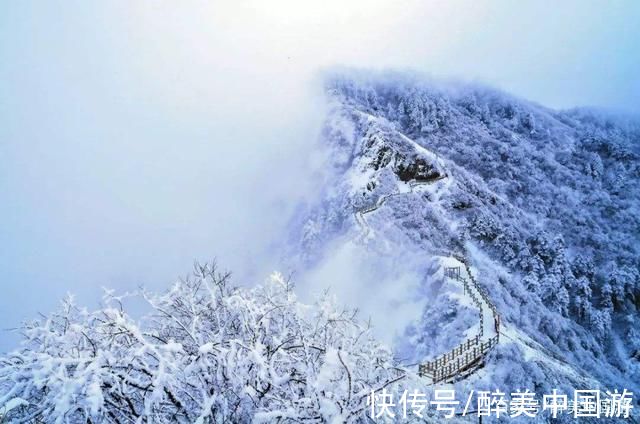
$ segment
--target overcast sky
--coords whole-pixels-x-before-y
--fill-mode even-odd
[[[0,7],[0,328],[10,328],[39,311],[48,312],[67,291],[76,292],[84,304],[96,305],[101,285],[125,290],[143,284],[160,289],[189,270],[194,259],[216,258],[244,279],[263,278],[269,266],[271,241],[279,238],[289,210],[305,191],[308,154],[323,113],[321,98],[311,83],[317,69],[337,64],[378,68],[409,68],[439,76],[481,81],[555,108],[590,105],[636,111],[640,109],[640,1],[427,1],[419,0],[225,1],[197,2],[181,1],[35,2],[1,1]],[[15,345],[15,337],[0,331],[0,352]]]

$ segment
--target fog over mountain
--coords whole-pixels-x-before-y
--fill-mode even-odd
[[[640,4],[634,1],[599,2],[565,1],[550,6],[536,1],[514,3],[506,0],[452,1],[329,0],[318,2],[244,0],[205,2],[84,2],[71,5],[60,2],[4,2],[0,7],[0,144],[0,262],[4,295],[0,297],[0,329],[15,328],[25,319],[53,308],[69,290],[95,306],[104,286],[128,290],[141,284],[160,289],[190,268],[194,258],[203,261],[216,257],[234,271],[240,281],[265,278],[275,267],[272,244],[286,228],[292,208],[306,195],[311,178],[310,152],[326,113],[317,75],[319,70],[339,65],[378,69],[412,69],[440,77],[478,80],[554,108],[590,105],[637,111],[640,94],[638,51]],[[13,332],[1,331],[0,351],[11,349],[18,341]]]
[[[464,0],[325,0],[320,2],[287,0],[91,2],[27,1],[0,3],[0,422],[366,422],[367,393],[387,387],[394,395],[417,388],[432,399],[435,388],[545,392],[595,388],[633,390],[636,416],[640,391],[640,102],[640,2]],[[443,418],[429,410],[428,423]],[[545,411],[537,421],[553,421]]]
[[[144,289],[121,294],[108,289],[99,309],[89,309],[66,297],[60,309],[24,325],[22,347],[0,357],[0,406],[10,419],[27,417],[54,422],[120,422],[133,419],[160,422],[269,422],[275,421],[368,422],[367,395],[383,388],[398,397],[405,389],[419,390],[432,400],[436,387],[452,387],[461,394],[477,390],[512,392],[528,390],[540,397],[557,389],[567,394],[579,389],[640,391],[640,335],[637,328],[640,304],[640,119],[591,109],[556,111],[485,86],[440,81],[415,74],[340,69],[324,75],[327,114],[317,139],[319,156],[310,187],[275,249],[289,278],[277,273],[256,287],[238,287],[213,264],[197,265],[192,273],[158,294]],[[548,411],[539,411],[534,422],[556,422]],[[431,408],[423,419],[439,421],[439,413]],[[402,421],[388,415],[386,422]]]

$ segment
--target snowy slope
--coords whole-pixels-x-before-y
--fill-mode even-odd
[[[406,323],[404,333],[395,339],[399,356],[415,362],[449,348],[473,329],[473,313],[462,297],[438,275],[437,256],[443,251],[466,251],[473,271],[504,319],[504,336],[482,372],[463,383],[509,390],[524,387],[541,392],[555,388],[595,385],[639,390],[640,365],[633,357],[640,348],[636,326],[640,296],[640,221],[638,217],[640,194],[640,121],[587,110],[555,111],[482,87],[436,83],[401,74],[342,73],[328,77],[327,90],[331,105],[320,142],[328,150],[324,191],[295,220],[292,251],[301,251],[298,266],[312,269],[330,258],[336,245],[347,243],[358,245],[370,258],[393,258],[394,267],[406,266],[424,274],[417,291],[424,296],[424,312]],[[364,234],[356,209],[378,206],[365,220],[371,230]],[[412,190],[408,183],[413,180],[432,181],[448,177]],[[416,266],[416,258],[422,258],[425,267]],[[384,204],[375,204],[384,196]]]

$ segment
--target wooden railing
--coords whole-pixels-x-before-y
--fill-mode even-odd
[[[376,210],[383,205],[388,198],[395,197],[406,193],[397,192],[385,195],[381,195],[373,205],[366,206],[361,208],[355,212],[362,215],[372,212]],[[409,182],[410,189],[412,189],[418,186],[425,185],[429,185],[448,177],[444,174],[430,180],[413,180]]]
[[[487,293],[477,282],[471,273],[466,256],[453,252],[447,252],[441,256],[453,257],[464,265],[468,279],[461,277],[460,267],[450,267],[445,269],[446,276],[462,283],[465,294],[469,295],[478,308],[480,325],[478,334],[473,337],[467,339],[449,351],[428,362],[419,365],[418,372],[420,376],[428,377],[435,383],[446,381],[454,381],[465,377],[484,365],[484,360],[487,354],[499,341],[499,334],[500,318],[496,308],[490,300]],[[374,211],[381,207],[388,198],[400,195],[405,193],[393,193],[380,196],[376,202],[372,205],[360,208],[355,213],[361,217],[357,221],[360,225],[368,227],[363,215]],[[484,340],[484,315],[483,310],[487,306],[491,308],[496,334]],[[409,181],[410,190],[419,185],[431,184],[448,176],[443,175],[435,179],[427,181]]]
[[[471,273],[466,259],[456,254],[448,254],[464,264],[469,280],[462,278],[459,267],[451,267],[445,268],[445,276],[453,279],[463,284],[465,294],[469,295],[478,308],[480,325],[478,334],[464,341],[449,351],[431,361],[419,365],[419,375],[432,378],[433,383],[445,381],[452,381],[465,376],[483,366],[486,354],[499,342],[499,329],[500,321],[497,310],[489,298],[486,292],[477,282]],[[495,334],[484,341],[484,310],[487,306],[491,309],[494,322]],[[473,288],[477,291],[481,299],[474,293]]]

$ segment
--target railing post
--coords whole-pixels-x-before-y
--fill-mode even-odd
[[[425,376],[428,372],[435,384],[442,381],[453,381],[463,368],[470,366],[475,361],[482,360],[485,354],[499,342],[500,318],[496,308],[489,299],[487,291],[479,285],[471,273],[468,263],[465,258],[453,253],[446,253],[446,255],[452,256],[464,264],[469,279],[460,277],[460,267],[445,267],[445,276],[462,282],[464,295],[469,295],[474,303],[478,306],[480,329],[474,337],[466,339],[449,351],[429,362],[419,365],[419,374]],[[483,308],[491,308],[496,335],[483,342],[484,330],[484,315]],[[482,366],[481,361],[473,369]],[[384,203],[384,199],[380,199],[380,204]],[[379,206],[377,205],[370,209],[374,210]],[[474,287],[475,291],[471,289],[470,284]]]

